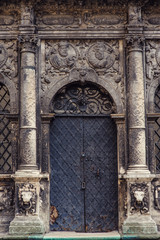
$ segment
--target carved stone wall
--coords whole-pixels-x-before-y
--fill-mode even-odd
[[[73,82],[80,82],[83,86],[85,82],[94,83],[99,87],[103,87],[109,94],[114,103],[115,110],[111,117],[115,120],[117,127],[117,151],[119,191],[119,232],[131,233],[136,222],[142,223],[141,229],[137,224],[137,231],[143,234],[149,221],[150,225],[148,233],[156,233],[155,221],[160,231],[160,210],[160,176],[156,172],[156,163],[154,151],[154,123],[159,116],[154,104],[155,92],[160,82],[160,2],[148,0],[143,1],[129,0],[76,0],[22,0],[0,1],[0,83],[5,85],[9,92],[10,100],[10,111],[6,115],[11,125],[11,143],[13,172],[0,175],[0,231],[10,231],[10,234],[27,234],[49,232],[50,202],[49,198],[50,188],[49,180],[50,168],[50,156],[49,141],[50,123],[54,117],[50,110],[50,104],[56,93],[66,85]],[[25,227],[26,222],[26,226],[30,226],[30,230]]]

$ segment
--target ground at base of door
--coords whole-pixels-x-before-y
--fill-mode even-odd
[[[132,240],[149,239],[158,239],[160,240],[160,233],[155,235],[145,235],[137,236],[121,235],[117,232],[101,233],[85,233],[67,232],[50,232],[50,233],[43,235],[26,235],[28,236],[11,235],[4,233],[5,234],[1,233],[0,236],[0,240]]]

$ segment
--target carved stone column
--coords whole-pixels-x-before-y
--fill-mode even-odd
[[[146,161],[146,129],[145,96],[145,84],[144,77],[143,54],[144,39],[143,34],[143,28],[141,16],[141,7],[146,1],[141,1],[130,0],[128,7],[128,19],[129,23],[127,27],[128,33],[126,40],[127,47],[128,61],[127,97],[128,128],[129,150],[129,160],[127,174],[125,177],[127,182],[127,219],[124,221],[122,229],[124,234],[133,234],[136,236],[144,235],[151,236],[157,233],[157,227],[155,222],[151,217],[150,212],[151,194],[150,196],[151,188],[151,182],[152,178],[148,169]]]
[[[145,96],[144,91],[145,91],[143,71],[143,50],[144,38],[141,35],[137,36],[127,36],[128,58],[128,90],[127,88],[128,96],[128,117],[129,151],[129,165],[128,170],[133,172],[137,171],[142,172],[149,173],[148,169],[146,165],[146,143],[145,120]]]
[[[36,125],[37,119],[36,117],[37,111],[36,107],[37,103],[36,88],[37,90],[36,69],[36,60],[37,36],[35,35],[34,16],[32,1],[21,1],[21,23],[19,27],[20,36],[19,34],[20,64],[20,132],[20,158],[18,166],[18,170],[12,177],[15,182],[15,217],[10,224],[9,229],[9,234],[16,235],[35,234],[44,233],[44,225],[41,216],[40,212],[41,202],[40,197],[41,189],[40,182],[43,177],[38,171],[37,162],[37,132]]]
[[[35,53],[37,41],[37,37],[33,35],[26,36],[22,35],[19,38],[20,45],[21,61],[21,86],[20,99],[21,97],[20,106],[20,164],[19,169],[22,170],[28,169],[30,170],[37,169],[37,165],[36,163],[37,159],[36,138],[36,84],[35,61]]]

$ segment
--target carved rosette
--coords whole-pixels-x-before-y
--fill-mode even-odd
[[[130,190],[131,204],[130,213],[133,214],[137,213],[141,214],[145,214],[149,212],[149,198],[148,185],[145,183],[133,183],[135,184],[130,184]]]
[[[26,215],[31,214],[35,214],[36,212],[36,201],[37,199],[36,188],[33,184],[29,183],[22,183],[24,184],[20,184],[17,186],[18,190],[18,211],[20,214],[24,214]]]
[[[20,35],[18,38],[18,40],[20,44],[21,52],[35,52],[37,44],[38,44],[38,37],[34,35]]]
[[[134,35],[132,36],[128,36],[126,39],[127,46],[129,51],[142,51],[143,49],[144,44],[145,42],[145,38],[142,36]]]

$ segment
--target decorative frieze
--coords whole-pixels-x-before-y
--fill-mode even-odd
[[[17,31],[20,17],[19,5],[15,3],[17,2],[15,1],[9,2],[7,3],[6,1],[2,1],[0,4],[0,31],[5,31],[6,35],[11,34],[11,32]]]
[[[125,2],[119,1],[113,8],[113,4],[108,4],[104,0],[103,2],[99,1],[77,1],[71,0],[66,2],[60,1],[62,2],[56,1],[50,3],[50,1],[41,1],[38,5],[37,3],[36,12],[37,24],[39,25],[39,29],[43,31],[48,29],[49,30],[57,29],[62,30],[67,29],[79,29],[77,28],[86,29],[91,29],[89,30],[98,29],[110,29],[123,28],[123,24],[125,24],[127,19],[126,8]]]
[[[145,30],[152,30],[154,31],[155,29],[158,30],[160,29],[160,18],[159,13],[160,9],[160,5],[159,1],[153,1],[155,2],[148,1],[148,5],[147,3],[145,7],[143,7],[142,12],[143,23],[145,27]]]
[[[122,76],[122,69],[120,66],[120,61],[119,42],[114,40],[110,41],[101,41],[89,40],[83,41],[85,40],[61,41],[54,41],[50,40],[45,42],[45,46],[44,53],[46,62],[42,64],[42,76],[41,74],[42,79],[41,84],[42,82],[42,91],[44,91],[52,86],[56,81],[60,81],[64,77],[73,76],[73,72],[79,72],[82,79],[83,73],[86,76],[88,70],[91,73],[95,72],[94,76],[98,75],[110,81],[118,84],[121,80]],[[78,76],[78,73],[75,74]]]

